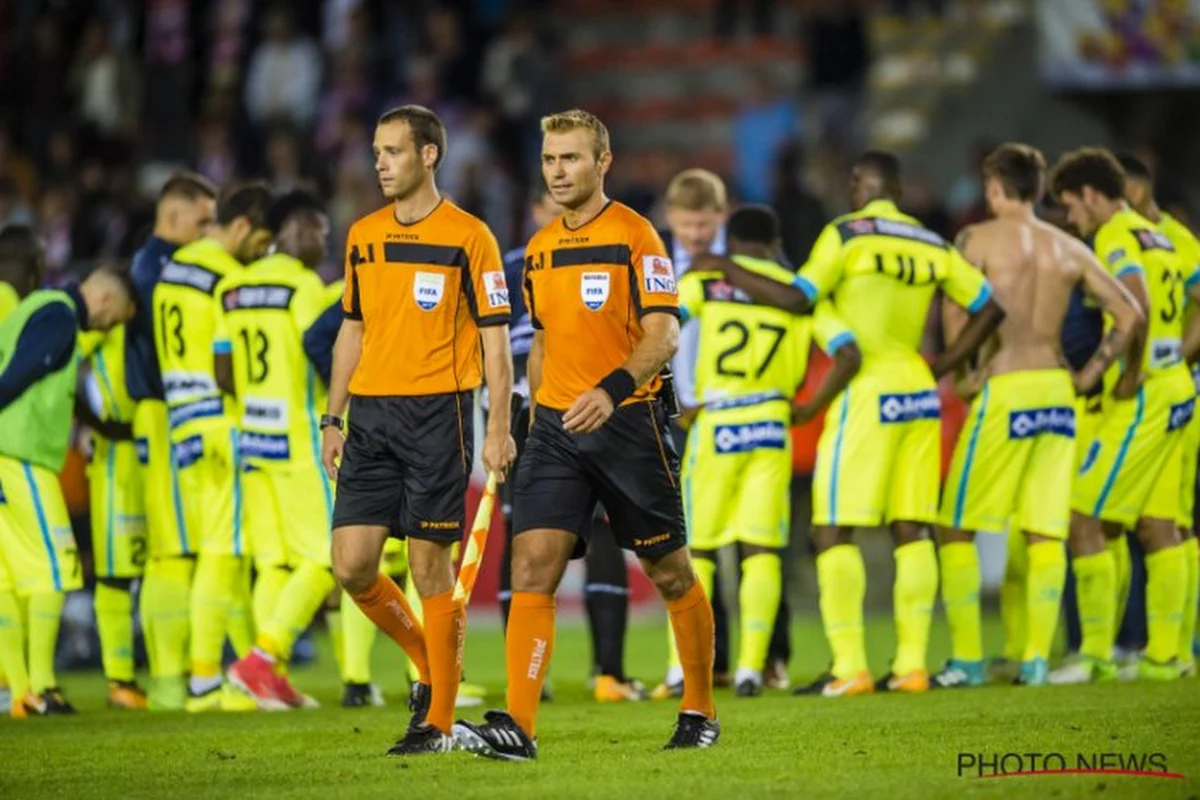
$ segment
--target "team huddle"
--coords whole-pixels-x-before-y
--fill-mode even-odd
[[[553,211],[509,271],[487,226],[439,194],[434,176],[446,150],[446,129],[430,110],[406,105],[380,118],[373,147],[386,207],[357,221],[348,234],[344,281],[327,287],[314,270],[326,250],[330,221],[317,198],[244,183],[219,192],[198,175],[178,174],[161,190],[154,231],[128,273],[101,267],[76,287],[39,291],[40,248],[28,229],[0,233],[0,489],[0,667],[15,717],[72,710],[53,673],[53,650],[64,595],[83,581],[58,478],[76,415],[93,430],[89,467],[98,621],[111,706],[201,711],[303,708],[314,704],[287,674],[294,643],[325,607],[349,706],[373,703],[367,655],[376,628],[398,643],[412,662],[411,719],[392,756],[464,750],[514,762],[537,757],[537,718],[555,642],[555,594],[568,562],[609,540],[635,553],[669,608],[671,661],[657,696],[680,698],[670,749],[712,747],[721,735],[713,699],[716,553],[736,544],[741,566],[736,694],[757,696],[769,678],[790,525],[791,425],[826,413],[812,484],[812,526],[823,625],[834,658],[829,672],[796,693],[834,696],[984,684],[977,532],[1008,532],[1004,646],[1023,685],[1117,678],[1112,652],[1129,580],[1128,531],[1146,550],[1148,646],[1126,676],[1163,681],[1191,673],[1200,567],[1191,515],[1200,433],[1193,419],[1196,386],[1188,366],[1200,356],[1200,244],[1154,204],[1145,168],[1093,148],[1066,154],[1047,177],[1043,155],[1026,145],[1002,145],[982,167],[991,220],[966,229],[953,245],[899,210],[901,169],[895,156],[871,151],[855,162],[850,185],[854,210],[827,225],[799,271],[782,262],[780,221],[768,207],[742,206],[722,220],[723,245],[689,253],[686,271],[647,220],[603,192],[612,156],[607,129],[590,113],[572,110],[543,119],[542,172]],[[455,722],[467,626],[464,598],[453,590],[474,455],[474,395],[485,383],[489,400],[481,459],[511,501],[506,561],[507,709]],[[866,570],[853,531],[883,526],[894,536],[896,656],[878,681],[867,665],[863,623]],[[1079,654],[1053,673],[1049,664],[1071,551],[1083,637]],[[951,376],[970,409],[944,484],[941,479],[941,378]],[[1103,340],[1078,363],[1066,363],[1062,324],[1079,299],[1103,320]],[[926,655],[939,584],[952,638],[952,660],[931,676]],[[132,583],[137,578],[152,683],[148,694],[134,682]],[[1035,216],[1045,186],[1090,246]],[[795,402],[814,342],[833,363],[804,403]],[[931,364],[921,354],[926,318],[939,302],[946,342]],[[683,341],[689,375],[681,416],[668,366]],[[76,391],[82,363],[97,390],[99,414]],[[528,396],[516,430],[508,412],[514,390]],[[227,639],[239,660],[222,672]],[[672,430],[687,430],[681,463]]]

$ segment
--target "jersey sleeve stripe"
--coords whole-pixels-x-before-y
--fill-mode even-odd
[[[678,307],[661,305],[641,307],[638,314],[640,318],[652,313],[667,313],[677,318],[681,318],[681,311]]]
[[[510,320],[509,316],[504,314],[498,314],[477,318],[476,323],[477,327],[481,328],[509,324]]]
[[[1134,264],[1125,264],[1117,269],[1115,278],[1120,279],[1130,275],[1139,274],[1144,274],[1142,267]]]
[[[217,339],[213,341],[213,354],[226,355],[232,353],[232,346],[231,341],[223,339]]]
[[[631,247],[624,244],[614,244],[572,248],[556,249],[551,252],[551,268],[557,268],[593,265],[610,265],[623,266],[631,263],[632,255]]]
[[[1198,282],[1200,282],[1200,267],[1196,267],[1185,281],[1185,287],[1190,289]]]
[[[985,283],[981,288],[978,294],[967,307],[967,311],[972,314],[977,313],[981,310],[992,297],[992,290],[990,284]]]
[[[851,332],[847,331],[843,331],[831,339],[827,344],[826,353],[833,356],[840,348],[847,344],[855,342],[855,338]]]
[[[818,288],[809,280],[803,276],[797,275],[793,280],[792,284],[794,288],[798,289],[804,293],[810,302],[815,302],[819,294]]]

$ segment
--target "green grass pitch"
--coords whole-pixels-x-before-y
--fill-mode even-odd
[[[75,718],[0,720],[0,798],[321,798],[616,797],[629,799],[726,797],[999,798],[1200,798],[1200,681],[1027,689],[1008,687],[829,700],[770,693],[758,699],[738,699],[725,689],[717,697],[723,733],[716,749],[693,752],[662,752],[675,716],[673,702],[599,707],[583,686],[589,657],[586,631],[576,622],[560,629],[550,675],[556,696],[539,717],[541,756],[535,764],[493,763],[464,754],[403,760],[382,755],[404,728],[402,660],[390,642],[380,641],[375,654],[376,675],[393,705],[384,709],[344,710],[337,706],[341,689],[324,639],[317,664],[296,671],[295,682],[325,705],[319,710],[270,714],[132,714],[104,710],[104,683],[98,674],[65,674],[61,682],[83,713]],[[959,753],[1062,753],[1073,761],[1078,753],[1163,754],[1168,770],[1185,775],[1181,780],[1099,774],[985,778],[958,775]],[[502,706],[504,658],[499,628],[479,620],[468,635],[467,678],[490,688],[489,706]],[[632,626],[627,657],[631,671],[649,683],[661,676],[665,656],[664,623],[657,619]],[[806,681],[824,668],[829,654],[815,618],[796,621],[792,676]],[[877,672],[885,666],[893,642],[889,619],[870,621],[871,659]],[[933,664],[944,657],[947,635],[940,621],[933,633]],[[466,709],[461,714],[478,720],[481,709]],[[997,631],[991,623],[987,639],[995,644]]]

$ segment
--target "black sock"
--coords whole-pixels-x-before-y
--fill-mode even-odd
[[[505,540],[498,580],[498,592],[497,597],[502,619],[503,631],[506,632],[510,613],[512,590],[512,538],[509,534]],[[511,515],[505,515],[505,531],[511,531]]]
[[[728,673],[730,652],[728,617],[724,602],[721,588],[720,569],[714,571],[713,590],[710,600],[713,608],[715,649],[714,654],[714,673]]]
[[[585,601],[592,639],[593,661],[597,672],[624,681],[624,644],[628,617],[629,595],[627,569],[623,555],[607,522],[597,519],[592,521],[592,532],[586,557]]]

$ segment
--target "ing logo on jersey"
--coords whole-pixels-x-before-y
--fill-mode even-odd
[[[1074,438],[1075,432],[1075,416],[1074,409],[1069,407],[1053,407],[1051,408],[1033,409],[1014,411],[1009,413],[1009,438],[1013,440],[1025,439],[1046,433]]]
[[[484,272],[482,276],[489,308],[495,309],[509,306],[509,293],[504,273],[499,271]]]
[[[1189,398],[1188,400],[1171,406],[1168,423],[1167,431],[1171,432],[1186,426],[1192,419],[1194,414],[1195,398]]]
[[[909,422],[925,419],[940,419],[940,398],[936,390],[922,392],[902,394],[884,394],[880,396],[879,405],[880,421],[885,424]]]
[[[1143,250],[1150,250],[1159,249],[1173,252],[1175,248],[1167,237],[1157,230],[1137,229],[1133,232]]]
[[[671,294],[677,294],[677,284],[672,261],[664,256],[646,255],[643,259],[644,289],[646,293]]]
[[[736,425],[717,425],[714,431],[714,447],[718,454],[744,453],[758,449],[781,449],[785,447],[787,434],[785,426],[781,422],[770,421]]]
[[[606,302],[610,293],[610,275],[606,272],[585,272],[580,275],[580,286],[581,298],[585,306],[592,311],[598,311]]]
[[[414,275],[413,290],[413,296],[416,303],[422,310],[427,311],[434,309],[441,301],[444,294],[445,276],[440,273],[418,272]]]

